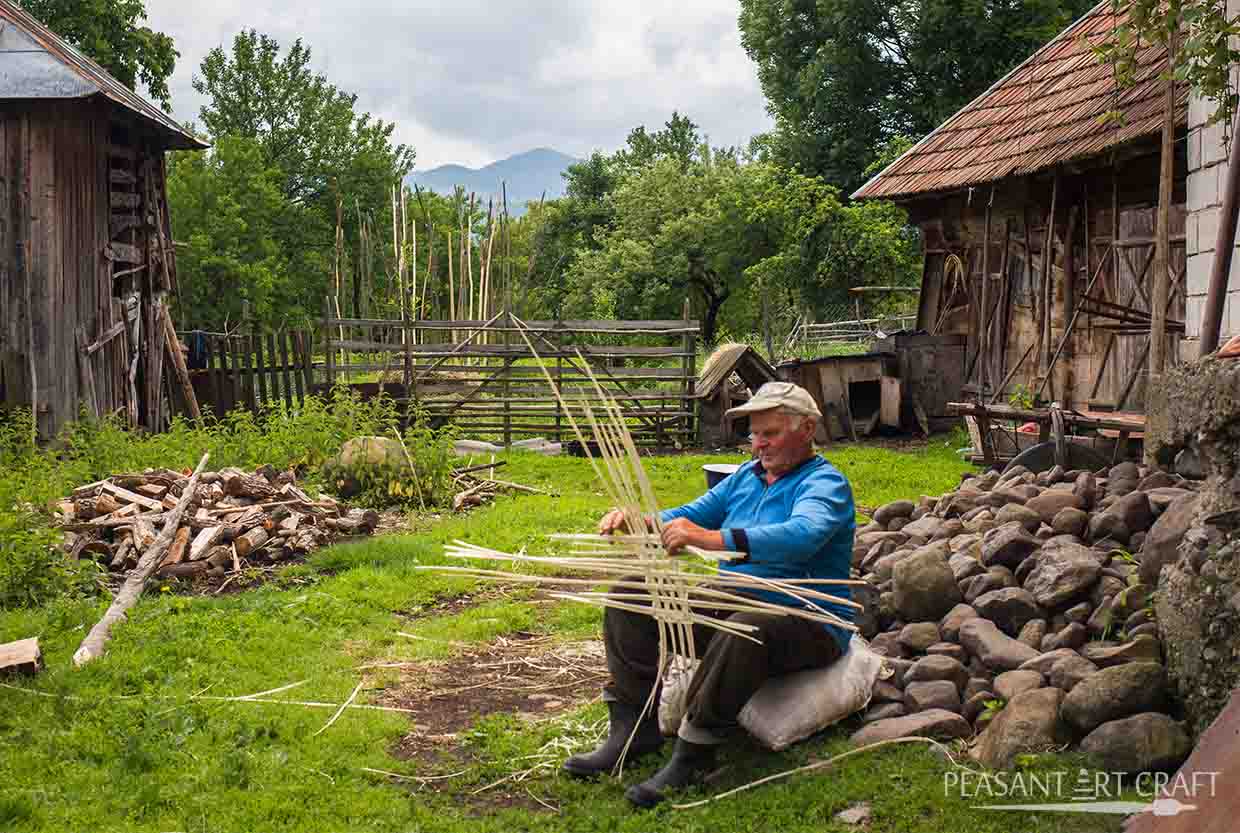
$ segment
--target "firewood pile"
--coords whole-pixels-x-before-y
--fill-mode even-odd
[[[297,485],[294,473],[264,466],[251,473],[235,468],[203,473],[168,550],[154,575],[164,578],[220,577],[250,564],[264,565],[299,558],[339,538],[373,534],[380,516],[371,509],[349,508],[325,494],[313,499]],[[122,574],[133,569],[181,498],[191,478],[188,473],[164,469],[112,476],[80,487],[55,507],[66,551],[75,558],[92,558],[113,573]]]

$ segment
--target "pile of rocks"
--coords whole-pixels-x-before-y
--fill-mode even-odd
[[[1109,770],[1131,772],[1175,766],[1192,748],[1182,725],[1166,713],[1170,705],[1159,632],[1149,597],[1161,564],[1171,560],[1192,515],[1197,483],[1128,462],[1098,472],[1053,470],[1036,475],[1020,467],[967,478],[956,491],[937,497],[880,506],[855,538],[854,568],[868,583],[861,629],[892,673],[877,682],[865,725],[853,738],[858,743],[915,734],[975,739],[972,753],[982,763],[996,768],[1010,766],[1018,754],[1077,744]]]

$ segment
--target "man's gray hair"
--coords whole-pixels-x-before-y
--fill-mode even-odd
[[[810,420],[816,425],[818,421],[818,417],[794,409],[788,406],[781,406],[777,408],[777,412],[786,416]]]

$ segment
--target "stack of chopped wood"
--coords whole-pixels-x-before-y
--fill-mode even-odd
[[[377,512],[367,509],[350,509],[326,495],[314,500],[298,486],[293,473],[264,465],[251,474],[235,468],[203,473],[167,554],[155,574],[161,577],[221,576],[248,563],[268,564],[308,554],[336,538],[372,534],[379,521]],[[59,525],[65,533],[64,548],[75,558],[92,558],[117,574],[132,570],[161,527],[189,483],[189,474],[165,469],[118,475],[80,487],[56,506]]]
[[[500,492],[511,491],[533,494],[547,494],[542,490],[503,480],[494,479],[494,469],[505,465],[506,461],[492,461],[491,463],[454,469],[453,474],[454,485],[461,490],[454,495],[452,504],[455,511],[482,505],[491,500]],[[479,476],[484,472],[489,472],[489,477]]]

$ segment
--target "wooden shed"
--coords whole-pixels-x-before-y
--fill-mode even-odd
[[[725,416],[727,410],[748,401],[751,395],[762,385],[778,378],[775,369],[750,346],[738,342],[720,345],[707,359],[694,388],[694,396],[699,402],[699,439],[704,448],[736,445],[745,442],[749,430],[747,418],[728,420]]]
[[[166,305],[167,294],[176,292],[176,274],[165,187],[165,150],[202,149],[205,145],[13,3],[0,0],[0,311],[0,400],[8,407],[31,407],[41,436],[50,438],[84,409],[94,415],[121,413],[130,426],[158,430],[167,423],[171,375],[180,359]]]
[[[892,199],[905,206],[921,231],[925,257],[917,327],[932,335],[963,335],[967,345],[963,370],[964,393],[985,402],[1036,399],[1080,409],[1141,411],[1145,400],[1162,123],[1166,87],[1160,76],[1168,66],[1165,50],[1152,46],[1140,51],[1134,86],[1118,89],[1110,67],[1099,62],[1089,49],[1111,35],[1118,20],[1105,0],[859,189],[856,199]],[[1171,219],[1171,288],[1166,339],[1169,361],[1177,360],[1185,313],[1185,143],[1177,141]],[[1182,130],[1187,118],[1187,89],[1179,86],[1175,95],[1175,117]]]

